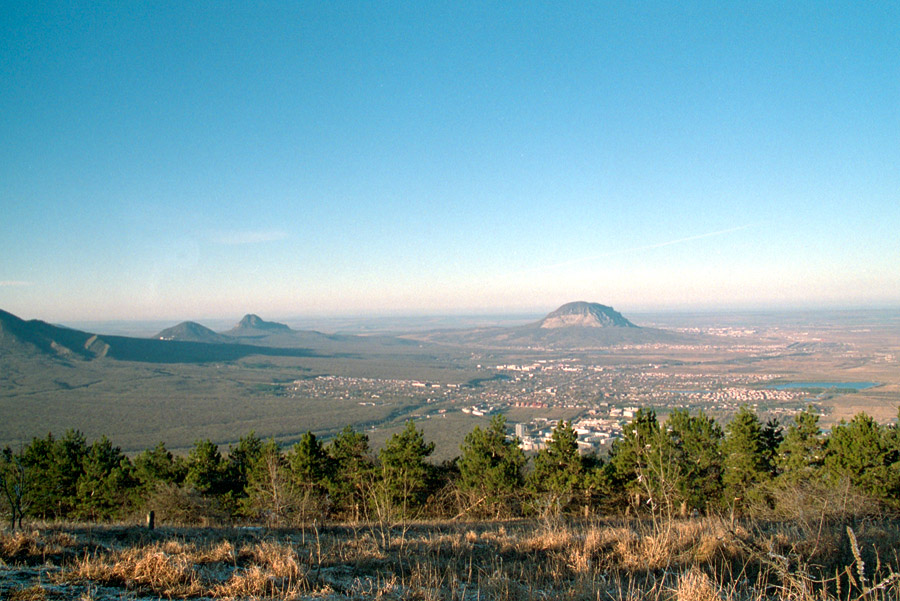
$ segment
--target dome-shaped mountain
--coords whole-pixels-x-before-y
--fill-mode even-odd
[[[539,327],[545,329],[551,329],[567,327],[583,327],[598,328],[615,327],[634,328],[638,327],[612,308],[602,304],[579,301],[565,304],[549,314],[539,322]]]
[[[165,329],[154,336],[155,339],[197,342],[214,343],[228,342],[229,339],[198,323],[190,321],[185,321],[175,326]]]

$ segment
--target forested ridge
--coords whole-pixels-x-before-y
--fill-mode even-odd
[[[5,447],[0,458],[1,509],[12,528],[29,518],[104,521],[130,519],[152,509],[161,521],[178,524],[243,523],[289,526],[317,520],[374,521],[438,518],[493,518],[567,513],[685,515],[724,513],[791,515],[803,503],[849,512],[895,510],[900,504],[900,429],[897,425],[881,425],[863,413],[823,434],[813,408],[800,412],[786,427],[774,421],[764,423],[745,406],[724,427],[702,412],[673,411],[662,425],[653,410],[639,410],[605,458],[578,454],[577,435],[569,422],[559,422],[545,448],[529,459],[508,433],[504,416],[497,414],[486,428],[476,427],[463,439],[457,459],[435,465],[427,460],[435,447],[411,421],[376,454],[370,450],[367,436],[348,427],[325,444],[309,431],[289,450],[250,432],[225,452],[209,440],[198,441],[186,456],[173,455],[162,442],[130,459],[105,436],[89,443],[78,430],[35,439],[18,451]]]

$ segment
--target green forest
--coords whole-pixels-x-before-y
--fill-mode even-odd
[[[559,422],[545,448],[530,458],[523,453],[501,414],[464,436],[457,459],[437,464],[428,461],[434,447],[412,421],[374,454],[365,434],[348,427],[326,444],[309,431],[288,450],[251,433],[224,451],[208,440],[197,441],[186,457],[172,454],[163,443],[130,458],[105,437],[89,442],[78,430],[35,439],[18,451],[6,447],[0,457],[0,509],[11,529],[30,519],[104,522],[136,519],[152,510],[161,524],[263,524],[269,526],[295,526],[315,521],[399,521],[421,519],[502,518],[569,514],[678,516],[720,514],[788,516],[810,505],[853,513],[891,511],[900,505],[900,429],[897,425],[881,425],[863,413],[823,434],[813,408],[801,412],[788,424],[765,422],[745,406],[724,427],[703,413],[675,410],[661,424],[654,411],[639,411],[605,457],[579,454],[576,434],[569,422]]]

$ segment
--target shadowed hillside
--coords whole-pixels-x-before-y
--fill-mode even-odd
[[[137,338],[118,336],[103,336],[48,324],[38,320],[25,321],[5,311],[0,311],[0,354],[41,355],[67,359],[91,360],[104,357],[124,361],[160,363],[197,363],[231,361],[254,355],[289,357],[312,357],[321,355],[307,348],[277,348],[226,342],[213,343]]]

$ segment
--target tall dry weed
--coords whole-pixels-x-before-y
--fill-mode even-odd
[[[675,591],[675,601],[723,601],[724,597],[721,594],[718,585],[708,575],[698,568],[694,566],[680,576]]]
[[[185,596],[198,594],[202,590],[189,555],[181,554],[172,555],[162,550],[160,546],[154,545],[150,547],[124,549],[108,555],[85,555],[66,573],[68,577],[84,580],[110,586],[145,589],[151,592],[167,596]]]

